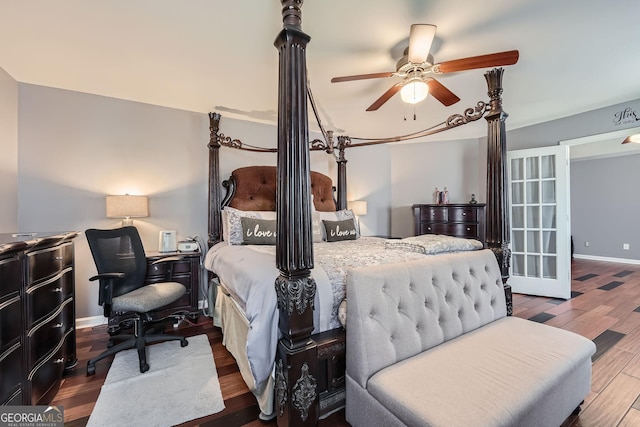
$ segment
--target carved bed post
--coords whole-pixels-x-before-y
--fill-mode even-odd
[[[278,129],[278,150],[277,167],[278,183],[276,197],[277,222],[276,265],[280,272],[275,284],[278,299],[279,319],[279,328],[283,336],[279,343],[276,358],[275,386],[276,394],[275,410],[278,417],[278,425],[299,426],[316,425],[318,410],[317,373],[317,346],[310,336],[313,329],[313,314],[316,285],[310,274],[313,264],[310,176],[310,163],[307,108],[306,46],[311,38],[301,31],[301,12],[302,0],[281,0],[282,6],[283,28],[274,43],[279,52]]]
[[[219,124],[221,116],[217,113],[209,112],[210,126],[210,141],[208,145],[209,153],[209,187],[208,201],[209,205],[208,214],[208,248],[221,240],[220,232],[221,230],[221,220],[220,181],[219,154],[220,145],[218,140]]]
[[[346,195],[347,184],[346,165],[347,161],[345,157],[345,150],[350,143],[349,137],[345,136],[339,136],[337,145],[338,155],[336,160],[338,164],[337,183],[338,188],[337,191],[338,196],[337,199],[337,210],[347,209],[347,193]]]
[[[501,268],[507,303],[507,314],[512,315],[512,307],[511,288],[507,283],[509,272],[511,253],[510,246],[509,193],[507,175],[506,152],[506,138],[505,121],[508,115],[502,108],[502,82],[503,68],[496,68],[485,73],[485,78],[487,82],[491,110],[485,117],[488,123],[487,182],[486,238],[487,245],[494,253]]]

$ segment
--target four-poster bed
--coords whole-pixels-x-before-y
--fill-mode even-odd
[[[235,205],[239,210],[274,211],[276,240],[273,250],[276,277],[272,293],[277,305],[278,343],[275,352],[275,371],[268,383],[248,384],[257,396],[262,408],[270,406],[272,397],[263,395],[264,389],[275,388],[275,409],[279,425],[315,425],[318,418],[342,406],[343,392],[344,331],[332,329],[313,335],[319,314],[315,313],[319,299],[314,254],[316,238],[314,234],[315,211],[342,211],[346,209],[346,164],[345,149],[385,143],[424,136],[450,129],[484,117],[488,122],[486,243],[496,256],[501,267],[509,306],[510,293],[506,284],[510,259],[505,156],[506,143],[504,123],[507,116],[502,109],[502,69],[495,69],[485,73],[490,103],[481,102],[461,114],[452,115],[444,122],[425,131],[404,137],[380,139],[365,139],[341,136],[334,139],[331,132],[322,130],[324,140],[309,141],[307,105],[308,98],[315,112],[313,98],[307,88],[305,50],[310,38],[301,31],[301,0],[283,0],[283,29],[274,43],[279,51],[278,143],[276,149],[260,149],[249,146],[220,132],[220,114],[210,113],[209,172],[209,230],[208,243],[211,248],[223,240],[222,207]],[[252,169],[248,172],[273,199],[268,201],[256,201],[254,195],[249,195],[248,203],[243,205],[234,198],[243,187],[237,175],[221,183],[219,151],[222,146],[255,151],[268,151],[277,153],[276,173]],[[310,151],[319,150],[335,155],[337,163],[337,194],[334,202],[332,193],[323,177],[310,172]],[[227,197],[222,197],[222,187],[227,187]],[[253,326],[246,325],[245,334]],[[252,362],[244,359],[239,365]],[[234,307],[226,306],[227,313]]]

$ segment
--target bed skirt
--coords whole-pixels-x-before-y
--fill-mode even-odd
[[[273,375],[269,376],[267,380],[256,385],[250,367],[247,355],[246,348],[247,336],[249,328],[249,322],[238,305],[223,289],[219,287],[216,294],[216,298],[214,316],[214,324],[222,329],[223,336],[222,343],[233,356],[237,363],[242,377],[250,391],[254,394],[261,412],[260,418],[269,419],[273,418],[274,412],[274,382]]]

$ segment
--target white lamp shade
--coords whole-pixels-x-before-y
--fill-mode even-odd
[[[144,217],[148,216],[148,196],[117,195],[106,196],[106,216],[109,218],[121,218]]]
[[[367,202],[363,200],[356,200],[354,201],[349,201],[348,204],[348,208],[352,210],[355,215],[360,216],[365,216],[367,213]]]
[[[400,92],[402,101],[406,103],[413,104],[417,103],[425,99],[428,95],[429,88],[427,84],[422,79],[418,78],[413,78],[403,85]]]

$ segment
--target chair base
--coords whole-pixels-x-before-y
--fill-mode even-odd
[[[181,347],[187,346],[188,342],[185,337],[163,334],[147,334],[150,330],[145,331],[143,322],[141,318],[136,318],[134,326],[134,335],[130,334],[116,335],[111,337],[107,346],[107,350],[87,362],[87,376],[95,374],[95,364],[99,361],[105,358],[113,355],[121,351],[136,348],[138,353],[140,372],[143,373],[149,370],[149,366],[146,360],[146,345],[154,343],[173,340],[179,340]],[[117,340],[117,341],[123,341],[117,344],[112,343]]]

